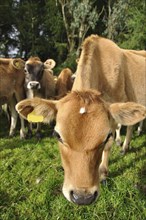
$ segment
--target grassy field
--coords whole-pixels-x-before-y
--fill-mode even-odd
[[[63,196],[61,189],[63,181],[63,172],[56,140],[49,137],[49,130],[47,126],[44,126],[44,137],[41,141],[37,141],[34,137],[30,140],[19,140],[19,132],[15,137],[10,139],[7,137],[8,133],[8,125],[5,117],[1,115],[0,122],[0,220],[82,220],[146,220],[146,134],[143,133],[139,138],[134,134],[130,149],[126,156],[121,156],[119,147],[113,146],[110,161],[110,174],[108,180],[107,186],[101,186],[100,189],[101,194],[98,200],[93,205],[87,206],[78,206],[68,202]]]

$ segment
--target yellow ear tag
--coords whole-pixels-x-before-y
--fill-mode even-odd
[[[41,115],[35,115],[35,112],[33,111],[27,115],[27,120],[30,122],[34,122],[35,123],[39,122],[43,122],[44,117]]]
[[[15,62],[15,66],[18,68],[20,68],[20,66],[19,62]]]

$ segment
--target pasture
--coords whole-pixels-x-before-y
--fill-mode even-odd
[[[43,132],[44,138],[40,141],[38,141],[34,138],[27,140],[20,140],[19,131],[14,138],[8,138],[8,130],[9,126],[6,119],[5,115],[1,115],[0,118],[0,199],[0,220],[85,220],[146,220],[146,129],[140,137],[137,137],[136,133],[134,133],[129,152],[124,156],[120,156],[120,148],[114,145],[111,153],[109,167],[109,174],[108,181],[106,186],[101,185],[100,190],[100,197],[94,204],[87,206],[78,206],[67,201],[63,196],[61,189],[63,181],[63,173],[57,142],[54,138],[50,137],[50,130],[46,124],[43,128]]]

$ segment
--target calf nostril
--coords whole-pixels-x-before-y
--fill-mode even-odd
[[[37,83],[36,86],[37,90],[39,87],[39,83]]]
[[[96,191],[95,190],[94,194],[88,193],[79,192],[71,191],[70,194],[70,198],[72,202],[77,204],[80,205],[88,205],[94,202],[96,199],[98,195],[98,192]]]
[[[96,190],[94,194],[95,200],[97,198],[98,194],[98,192]]]
[[[33,82],[29,82],[29,88],[34,89],[39,89],[39,82],[35,82],[31,81]]]

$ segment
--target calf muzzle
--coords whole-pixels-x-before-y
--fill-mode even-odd
[[[88,205],[94,202],[96,199],[98,195],[98,192],[96,191],[95,190],[94,194],[89,193],[85,193],[81,192],[71,191],[70,194],[70,198],[72,202],[78,205]]]
[[[28,89],[40,89],[41,87],[39,82],[35,81],[30,81],[27,86]]]

